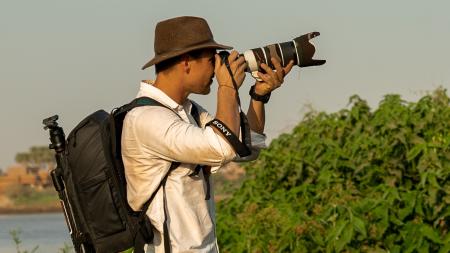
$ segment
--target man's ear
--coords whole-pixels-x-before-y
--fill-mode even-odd
[[[183,69],[184,72],[188,74],[190,73],[190,67],[191,69],[190,60],[189,62],[190,58],[187,54],[185,54],[181,56],[181,62]]]

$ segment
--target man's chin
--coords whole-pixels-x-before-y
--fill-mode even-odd
[[[206,95],[210,93],[211,91],[211,89],[209,85],[202,93],[202,95]]]
[[[194,92],[194,94],[202,95],[206,95],[210,93],[211,90],[209,86],[208,87],[204,87],[206,88],[200,91]]]

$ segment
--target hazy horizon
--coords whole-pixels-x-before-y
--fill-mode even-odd
[[[216,41],[233,46],[239,51],[288,40],[311,31],[319,31],[322,35],[313,40],[317,50],[315,58],[328,60],[324,66],[300,69],[296,66],[281,88],[275,91],[267,107],[266,132],[270,140],[298,123],[309,106],[321,111],[335,112],[345,107],[351,94],[359,94],[374,110],[385,94],[399,93],[405,101],[415,101],[429,91],[441,86],[448,89],[450,85],[449,63],[450,55],[450,3],[445,1],[379,1],[375,2],[355,1],[307,1],[259,2],[255,4],[234,0],[222,5],[206,0],[192,2],[176,1],[87,1],[65,2],[53,0],[37,1],[4,1],[0,10],[0,31],[2,38],[0,45],[0,88],[0,112],[3,117],[0,135],[0,168],[5,168],[14,163],[14,154],[27,151],[32,146],[48,145],[48,132],[43,130],[42,119],[57,114],[67,135],[74,126],[87,115],[98,109],[110,110],[131,100],[136,95],[140,80],[154,78],[153,68],[141,72],[140,67],[153,56],[153,39],[154,27],[158,21],[175,16],[186,15],[201,16],[208,20]],[[191,96],[211,112],[215,114],[216,82],[209,96]],[[254,81],[249,74],[240,92],[245,112],[248,104],[248,90]]]

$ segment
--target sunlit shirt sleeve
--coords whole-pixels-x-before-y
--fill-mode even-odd
[[[140,140],[143,148],[163,159],[184,163],[188,163],[215,166],[220,166],[232,160],[235,156],[234,152],[227,142],[209,127],[201,128],[184,121],[174,112],[169,109],[162,107],[152,106],[154,107],[147,107],[137,108],[128,114],[129,120],[134,129],[136,138]]]

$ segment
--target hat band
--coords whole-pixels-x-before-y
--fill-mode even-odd
[[[168,49],[169,51],[162,52],[158,52],[158,55],[165,54],[172,52],[180,51],[194,47],[200,46],[200,45],[208,43],[213,43],[219,45],[213,40],[207,40],[203,41],[193,44],[180,48],[172,48]]]

